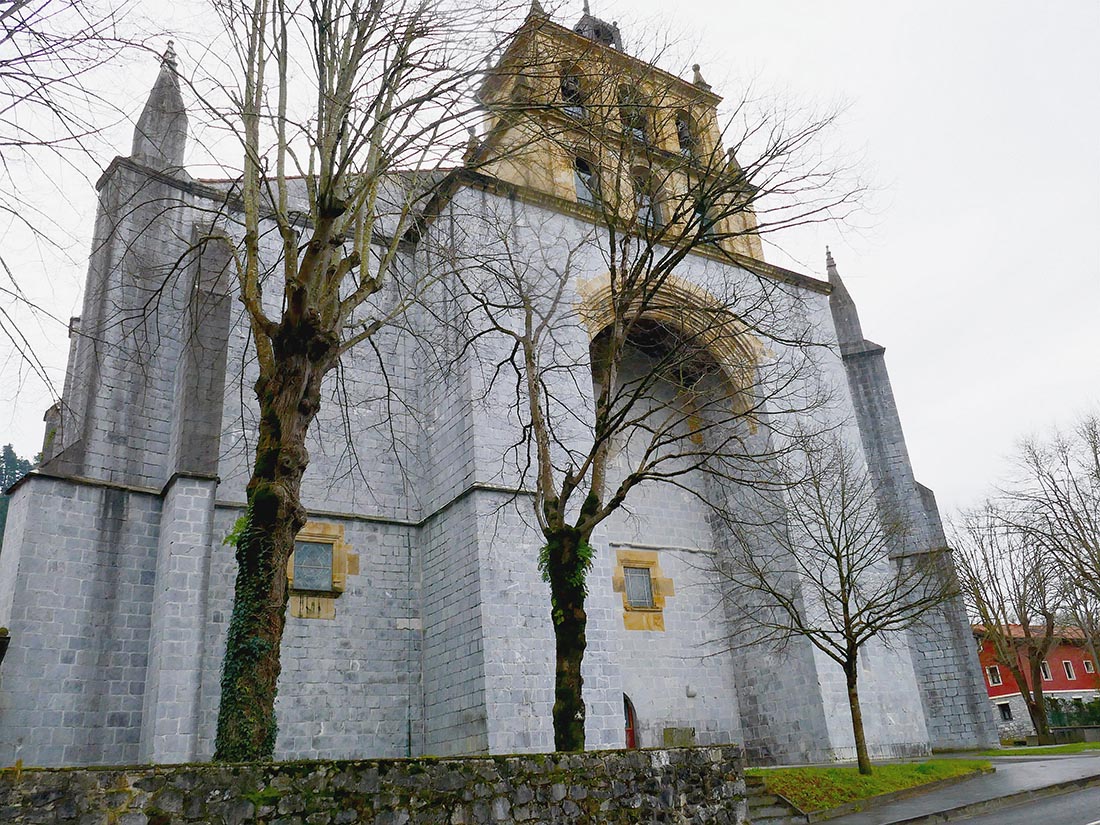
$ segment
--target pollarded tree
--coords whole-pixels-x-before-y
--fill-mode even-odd
[[[791,449],[776,462],[775,492],[742,490],[734,499],[737,509],[720,514],[736,541],[715,563],[729,587],[725,603],[735,631],[731,644],[783,646],[798,638],[807,641],[843,669],[860,774],[871,774],[872,766],[865,738],[859,694],[859,661],[869,643],[876,640],[886,644],[958,594],[957,582],[943,550],[894,556],[912,527],[902,515],[884,509],[859,452],[837,430],[798,435]]]
[[[287,564],[306,514],[301,502],[301,481],[309,461],[305,436],[322,405],[322,383],[347,356],[414,301],[419,287],[401,274],[400,252],[417,230],[422,208],[450,180],[446,171],[463,151],[471,81],[484,68],[485,35],[508,10],[500,3],[427,3],[416,0],[317,0],[312,2],[213,0],[227,57],[214,67],[229,74],[191,83],[214,124],[223,126],[244,150],[236,191],[241,209],[220,219],[204,243],[228,243],[235,265],[238,295],[246,310],[258,372],[254,385],[260,427],[247,492],[247,516],[236,543],[238,572],[224,664],[215,756],[219,761],[271,758],[275,741],[274,701],[280,668],[279,653],[288,597]],[[276,260],[264,249],[268,238],[275,238]]]
[[[644,487],[669,484],[707,501],[712,486],[768,483],[758,470],[777,457],[770,434],[823,401],[813,382],[820,338],[801,297],[812,281],[762,262],[760,233],[835,216],[850,207],[858,188],[838,186],[838,172],[805,157],[830,119],[795,119],[775,110],[750,117],[747,102],[736,106],[724,127],[716,109],[719,100],[699,76],[685,82],[623,52],[617,28],[586,16],[573,32],[534,14],[510,45],[480,91],[490,126],[472,154],[511,199],[451,224],[436,253],[461,289],[463,357],[474,351],[510,410],[518,435],[511,451],[521,487],[532,487],[535,515],[545,543],[538,563],[550,587],[555,646],[554,736],[557,750],[580,750],[585,745],[582,667],[588,618],[585,608],[593,531]],[[527,204],[547,204],[571,218],[534,227]]]
[[[997,662],[1009,670],[1018,685],[1036,732],[1040,736],[1050,735],[1044,698],[1042,669],[1046,657],[1059,641],[1058,617],[1064,608],[1064,588],[1056,560],[1031,540],[1026,532],[1020,530],[1011,517],[997,502],[990,501],[980,508],[962,513],[953,525],[953,539],[963,595],[973,619],[979,624],[981,637],[990,643]]]

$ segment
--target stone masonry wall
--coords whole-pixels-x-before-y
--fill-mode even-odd
[[[139,822],[163,825],[182,823],[280,823],[284,825],[344,823],[480,825],[484,823],[605,823],[678,822],[729,824],[746,822],[745,790],[741,752],[736,746],[692,749],[621,751],[483,758],[299,762],[253,765],[191,765],[73,770],[6,770],[0,773],[0,820],[15,825],[46,825],[93,822]]]
[[[934,748],[988,747],[996,744],[996,730],[986,697],[976,654],[961,598],[957,598],[929,616],[922,627],[915,627],[909,634],[931,741]],[[865,340],[861,350],[850,349],[844,353],[844,361],[872,476],[883,495],[919,527],[910,540],[909,552],[921,552],[942,546],[943,532],[932,495],[915,482],[885,362],[883,349]]]
[[[21,759],[28,764],[115,764],[138,760],[143,711],[161,507],[159,496],[100,484],[85,484],[36,474],[25,479],[15,491],[0,570],[0,624],[10,627],[12,641],[0,671],[0,765]]]

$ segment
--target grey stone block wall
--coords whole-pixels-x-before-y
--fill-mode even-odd
[[[533,524],[532,497],[523,494],[516,499],[501,493],[479,492],[473,495],[476,510],[482,622],[484,641],[485,701],[487,710],[488,750],[493,753],[547,752],[553,750],[552,710],[554,699],[554,638],[550,615],[549,586],[542,581],[537,569],[538,552],[543,543],[541,532]],[[588,713],[599,712],[597,706],[603,698],[597,691],[589,691],[590,671],[584,671]],[[585,665],[596,661],[591,652]]]
[[[29,765],[125,763],[138,760],[162,501],[156,495],[35,475],[17,488],[12,501],[8,537],[0,563],[0,622],[10,628],[12,641],[0,671],[0,763],[9,764],[20,758]]]
[[[83,344],[78,354],[79,385],[63,428],[68,445],[60,471],[131,485],[160,488],[168,479],[172,421],[176,407],[175,376],[187,330],[185,315],[190,299],[191,211],[181,188],[125,160],[116,160],[100,182],[100,211],[81,321]]]
[[[435,755],[488,752],[489,746],[486,695],[486,667],[484,641],[487,630],[482,612],[482,572],[479,565],[477,509],[474,497],[466,494],[428,520],[421,533],[422,583],[424,734],[423,753]]]
[[[1007,696],[989,698],[990,709],[996,721],[999,739],[1007,740],[1020,740],[1035,735],[1035,728],[1031,721],[1025,700],[1018,692]],[[1004,719],[999,708],[1000,705],[1007,705],[1012,717],[1009,721]]]
[[[202,660],[206,641],[204,619],[209,580],[209,551],[212,539],[215,497],[217,484],[215,480],[176,476],[169,485],[162,504],[154,585],[151,601],[151,619],[139,756],[146,761],[164,763],[193,761],[197,755]]]
[[[279,728],[275,754],[281,759],[353,756],[367,752],[394,757],[422,753],[422,700],[420,690],[421,642],[418,615],[419,576],[416,549],[407,528],[361,519],[314,515],[310,519],[342,525],[350,551],[359,555],[360,574],[347,576],[347,588],[335,601],[335,620],[301,619],[288,615],[281,650],[282,668],[275,710]],[[222,543],[240,512],[237,508],[218,506],[214,521],[208,594],[205,604],[197,757],[207,759],[213,754],[220,689],[220,678],[236,571],[233,549]]]

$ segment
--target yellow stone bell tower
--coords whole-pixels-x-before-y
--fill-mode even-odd
[[[487,113],[483,135],[474,148],[481,168],[489,175],[538,196],[665,245],[691,244],[701,251],[733,253],[764,261],[751,204],[753,189],[732,153],[724,151],[717,109],[721,99],[704,80],[697,64],[690,82],[625,53],[618,25],[595,18],[587,7],[573,30],[553,22],[536,2],[478,92]]]

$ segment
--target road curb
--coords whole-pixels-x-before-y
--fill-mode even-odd
[[[1100,773],[1095,775],[1056,783],[1038,788],[1018,792],[1004,796],[967,804],[944,810],[909,818],[880,823],[882,825],[923,825],[934,823],[947,822],[967,816],[991,812],[1032,800],[1057,795],[1064,792],[1100,786]]]

